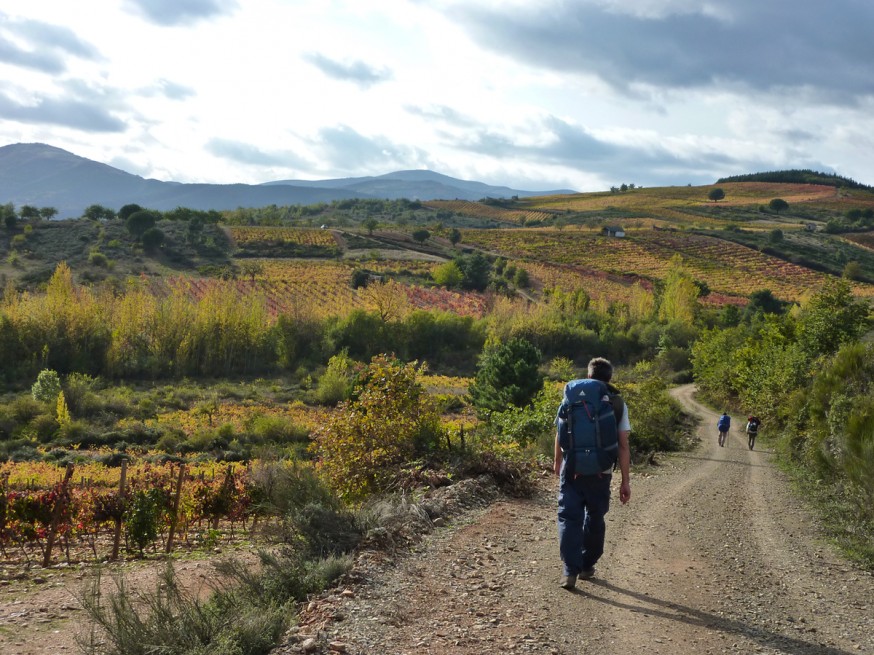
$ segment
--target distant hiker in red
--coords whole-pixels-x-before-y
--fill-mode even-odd
[[[609,509],[612,474],[617,464],[621,473],[620,500],[624,505],[631,498],[629,434],[631,429],[627,408],[617,389],[610,384],[614,367],[607,359],[597,358],[590,360],[586,379],[569,381],[565,386],[564,396],[556,418],[557,432],[554,453],[554,472],[561,477],[558,501],[558,523],[560,551],[563,564],[562,587],[569,590],[574,588],[578,577],[585,580],[594,577],[596,563],[603,554],[606,529],[605,516]]]
[[[746,433],[747,431],[749,449],[752,450],[756,439],[758,430],[761,423],[760,419],[756,416],[753,415],[748,417],[748,421],[746,427]]]

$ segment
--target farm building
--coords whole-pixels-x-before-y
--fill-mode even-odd
[[[610,237],[615,237],[620,238],[625,236],[624,228],[617,226],[605,226],[602,231],[603,235]]]

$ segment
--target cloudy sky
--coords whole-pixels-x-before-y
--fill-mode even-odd
[[[869,0],[262,0],[5,0],[0,6],[0,145],[40,141],[145,177],[183,182],[222,183],[376,175],[403,169],[429,169],[457,177],[533,190],[563,187],[589,192],[625,182],[651,186],[713,183],[719,176],[788,168],[812,168],[874,185],[874,4]]]

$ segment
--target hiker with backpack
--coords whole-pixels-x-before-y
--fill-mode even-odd
[[[723,412],[723,413],[718,420],[717,425],[718,433],[718,442],[720,447],[724,447],[727,435],[730,428],[731,419],[727,412]]]
[[[556,419],[557,431],[554,458],[554,471],[560,478],[558,502],[558,524],[560,552],[563,565],[562,587],[572,591],[578,578],[585,580],[594,577],[595,565],[603,554],[606,529],[605,516],[609,509],[612,475],[617,463],[621,474],[619,497],[623,505],[631,498],[629,434],[631,429],[627,408],[618,391],[610,382],[613,371],[612,363],[603,358],[594,358],[588,363],[587,379],[570,381],[565,385],[564,394]]]
[[[757,416],[753,415],[748,417],[748,421],[746,427],[746,433],[747,431],[749,449],[752,450],[757,436],[758,429],[761,423],[760,419]]]

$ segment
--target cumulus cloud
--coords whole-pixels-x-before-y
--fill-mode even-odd
[[[125,5],[131,11],[142,16],[151,22],[163,26],[169,26],[190,25],[200,21],[214,18],[234,12],[238,6],[237,0],[126,0]]]
[[[161,79],[151,86],[143,89],[139,92],[145,96],[162,96],[172,100],[184,100],[196,95],[196,91],[192,87],[181,85],[165,79]]]
[[[529,133],[500,134],[484,126],[470,132],[466,137],[454,140],[454,146],[461,150],[492,159],[513,159],[534,166],[563,168],[590,171],[605,180],[632,182],[648,186],[674,185],[680,181],[693,184],[710,184],[720,175],[773,168],[773,161],[766,161],[754,154],[741,156],[730,152],[723,144],[708,144],[699,142],[689,145],[679,139],[674,141],[637,134],[609,139],[599,136],[582,126],[573,124],[553,116],[548,116],[532,127]]]
[[[782,93],[801,89],[821,102],[850,103],[874,94],[874,69],[869,65],[873,54],[868,27],[874,22],[874,4],[853,0],[834,0],[828,3],[790,0],[709,0],[705,2],[654,0],[640,4],[595,0],[574,3],[555,1],[508,10],[464,4],[452,7],[452,15],[480,44],[525,63],[559,71],[595,75],[618,90],[631,93],[642,88],[686,89],[728,86],[750,91]]]
[[[417,148],[399,145],[384,137],[366,137],[346,125],[320,129],[315,145],[321,158],[330,168],[347,171],[358,171],[367,170],[383,172],[395,168],[420,168],[427,159],[427,154]]]
[[[378,69],[369,65],[365,62],[359,60],[348,62],[340,62],[329,58],[319,53],[310,53],[304,58],[329,77],[342,81],[352,82],[362,88],[368,88],[376,84],[390,80],[392,76],[390,71],[386,69]]]
[[[72,56],[88,60],[96,60],[100,58],[98,51],[90,44],[78,38],[74,32],[66,27],[48,24],[40,21],[14,18],[0,12],[0,61],[16,66],[27,68],[50,74],[57,74],[66,71],[66,59]]]
[[[243,164],[259,166],[276,166],[290,168],[303,168],[308,164],[301,158],[293,153],[285,153],[267,152],[244,142],[218,138],[213,138],[206,145],[206,149],[211,153],[216,156]]]
[[[429,121],[437,121],[455,127],[469,127],[477,124],[474,119],[446,105],[419,106],[415,105],[408,105],[405,108],[408,113],[425,119]]]
[[[73,97],[59,98],[42,98],[31,104],[20,103],[0,91],[0,115],[3,119],[27,123],[54,125],[63,126],[96,133],[123,132],[126,128],[125,123],[104,108],[100,102],[92,102]]]

